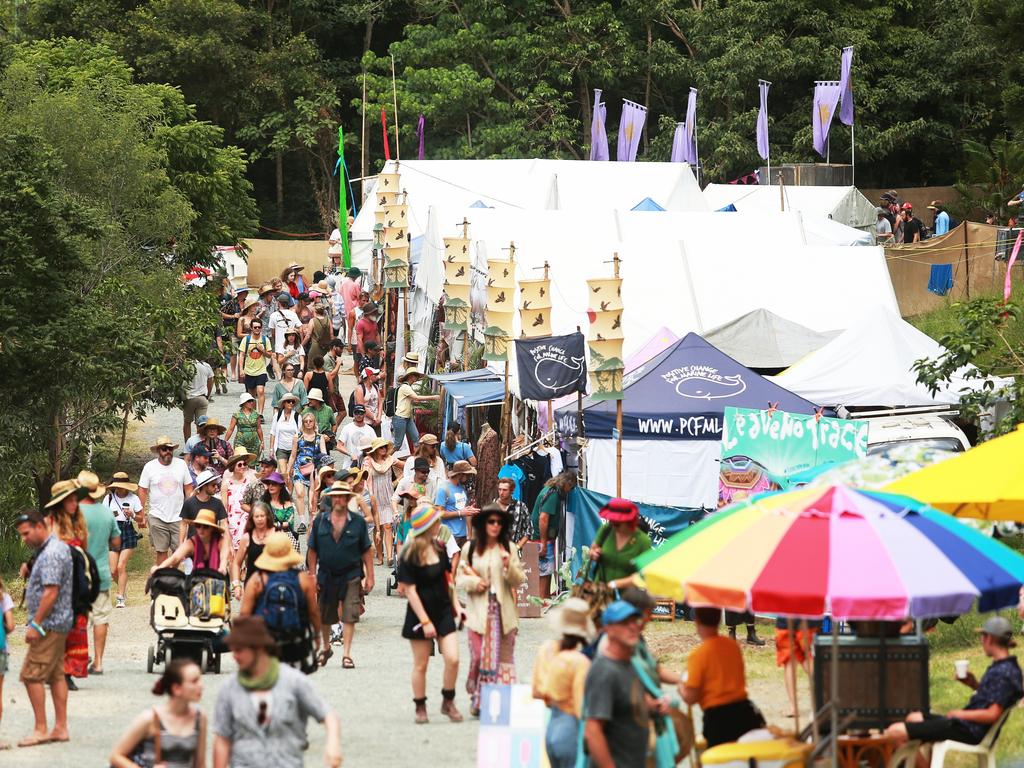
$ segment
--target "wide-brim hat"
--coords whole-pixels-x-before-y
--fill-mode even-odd
[[[217,421],[215,417],[210,417],[205,424],[197,428],[200,433],[204,433],[208,432],[212,429],[218,429],[226,433],[226,426]]]
[[[239,398],[239,408],[250,402],[257,402],[256,398],[247,392],[243,392]]]
[[[325,294],[330,292],[331,289],[326,280],[322,280],[312,286],[311,290],[320,292]]]
[[[221,478],[220,475],[212,470],[207,469],[199,473],[194,484],[194,490],[196,491],[205,486],[213,482],[219,482]]]
[[[263,296],[268,293],[272,293],[274,290],[272,283],[266,283],[261,285],[259,289],[259,295]]]
[[[419,440],[419,444],[436,445],[439,443],[438,437],[431,433],[426,433],[421,435]]]
[[[314,400],[322,402],[325,402],[325,399],[322,390],[319,388],[314,387],[308,391],[307,396],[307,400]]]
[[[154,444],[153,443],[150,447],[151,452],[156,452],[159,448],[164,447],[170,448],[172,451],[178,448],[178,444],[173,442],[169,436],[163,435],[158,437]],[[199,427],[200,431],[203,427]]]
[[[106,487],[100,483],[99,477],[94,473],[88,470],[82,470],[77,477],[77,481],[81,489],[83,489],[91,500],[96,501],[100,500],[106,495],[107,491]]]
[[[570,635],[582,638],[589,642],[596,636],[596,627],[590,615],[590,605],[586,600],[576,597],[570,597],[550,612],[549,617],[550,626],[557,635]]]
[[[486,520],[495,515],[501,516],[503,528],[509,529],[512,521],[512,515],[498,504],[492,502],[485,505],[478,514],[472,516],[471,521],[472,525],[477,532],[477,541],[485,540]]]
[[[408,378],[413,375],[422,377],[423,373],[419,370],[415,368],[404,368],[399,371],[398,376],[398,380],[404,382]]]
[[[323,493],[324,496],[332,497],[339,496],[352,496],[353,492],[350,486],[346,481],[338,480],[332,484],[328,490]]]
[[[338,471],[336,467],[328,465],[319,467],[321,468],[318,471],[318,476],[322,482],[324,477],[329,474],[334,474],[336,475]]]
[[[367,474],[367,471],[361,468],[349,468],[344,476],[344,482],[348,483],[350,487],[354,487],[364,480]]]
[[[80,499],[82,494],[86,490],[81,488],[77,480],[66,480],[59,481],[51,486],[51,498],[44,508],[50,508],[58,505],[65,499],[73,494],[78,495]]]
[[[278,403],[279,405],[285,402],[289,401],[298,402],[300,397],[292,393],[286,393],[279,398]]]
[[[599,512],[599,516],[604,519],[612,523],[623,522],[632,522],[638,520],[639,512],[637,506],[632,502],[626,499],[620,498],[612,498]]]
[[[302,556],[293,548],[291,538],[285,533],[278,530],[266,536],[263,550],[254,563],[256,568],[270,572],[281,572],[300,565],[303,561]]]
[[[379,312],[377,305],[372,301],[366,303],[362,305],[361,310],[364,315],[374,314]]]
[[[235,453],[227,459],[226,466],[229,471],[239,462],[243,461],[248,464],[256,456],[243,448],[238,450],[237,447]]]
[[[459,460],[454,463],[449,471],[449,475],[462,474],[476,475],[477,471],[467,460]]]
[[[213,509],[204,508],[199,510],[195,517],[191,522],[192,525],[198,527],[203,526],[213,528],[223,533],[225,530],[223,524],[217,521],[216,513]]]
[[[346,271],[346,276],[352,279],[358,278],[362,276],[362,272],[360,268],[356,267],[351,267]]]
[[[420,357],[418,353],[410,352],[405,354],[402,360],[402,364],[406,367],[418,368],[420,362]]]
[[[364,443],[361,447],[361,451],[364,453],[372,453],[383,447],[392,445],[392,441],[382,438],[374,438],[368,443]]]
[[[408,533],[409,537],[415,537],[423,534],[430,530],[435,523],[441,520],[441,511],[435,506],[431,504],[424,504],[417,507],[410,516],[410,529]]]
[[[108,489],[121,489],[133,493],[137,492],[138,485],[129,481],[129,475],[125,472],[120,471],[113,474],[111,481],[107,485]]]
[[[239,648],[260,648],[272,651],[277,647],[274,639],[266,627],[265,622],[262,616],[247,615],[249,616],[238,616],[232,620],[230,632],[225,639],[227,646],[232,649]]]
[[[286,481],[278,471],[272,472],[262,479],[263,484],[270,483],[277,484],[282,486],[286,486]]]
[[[252,296],[248,296],[245,301],[242,308],[243,312],[249,308],[256,305],[260,303],[258,296],[254,295]]]
[[[286,269],[288,271],[296,271],[296,272],[304,270],[304,266],[295,262],[291,262]]]

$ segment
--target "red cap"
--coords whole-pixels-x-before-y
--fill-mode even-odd
[[[600,511],[598,516],[613,523],[622,522],[631,522],[637,520],[639,515],[637,506],[632,502],[626,499],[620,498],[612,498]]]
[[[913,207],[911,203],[907,202],[905,202],[901,207],[902,210],[913,210]]]

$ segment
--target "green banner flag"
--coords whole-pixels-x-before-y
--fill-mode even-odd
[[[352,266],[349,230],[348,223],[348,209],[346,191],[347,171],[343,155],[344,150],[343,143],[343,130],[339,124],[338,132],[339,196],[339,204],[338,227],[341,237],[341,243],[343,251],[343,265],[346,270]]]
[[[792,475],[826,463],[838,463],[867,456],[869,421],[839,419],[766,410],[726,407],[724,411],[719,494],[719,506],[765,491],[790,488],[788,478]]]

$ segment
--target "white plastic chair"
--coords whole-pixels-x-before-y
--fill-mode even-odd
[[[950,752],[957,752],[976,755],[979,768],[996,768],[995,749],[995,743],[1004,724],[1013,709],[1012,707],[1006,709],[989,730],[979,744],[973,745],[955,741],[946,741],[935,743],[932,747],[930,768],[943,768],[946,754]]]
[[[921,746],[921,742],[917,740],[913,740],[907,742],[893,753],[888,762],[886,768],[915,768],[917,753]]]

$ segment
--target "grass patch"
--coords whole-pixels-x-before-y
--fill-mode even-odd
[[[932,711],[940,714],[965,706],[971,694],[969,689],[954,679],[954,660],[969,659],[971,669],[979,679],[990,663],[983,653],[976,630],[990,614],[981,615],[974,612],[961,617],[953,624],[940,623],[928,636],[930,654],[930,691]],[[782,710],[786,706],[786,695],[782,674],[775,662],[773,622],[758,620],[758,634],[770,642],[763,648],[751,648],[741,642],[748,682],[763,681],[755,701],[764,709]],[[652,649],[661,662],[674,669],[685,669],[687,654],[699,644],[694,624],[690,622],[652,622],[644,632]],[[998,740],[996,753],[999,763],[1024,756],[1024,712],[1014,712],[1007,721]],[[946,768],[972,768],[978,764],[974,758],[964,755],[952,755],[947,758]],[[1017,636],[1021,635],[1022,623],[1014,610],[999,612],[1012,622]],[[773,701],[762,700],[767,690]],[[744,631],[742,627],[738,629],[741,639]]]

